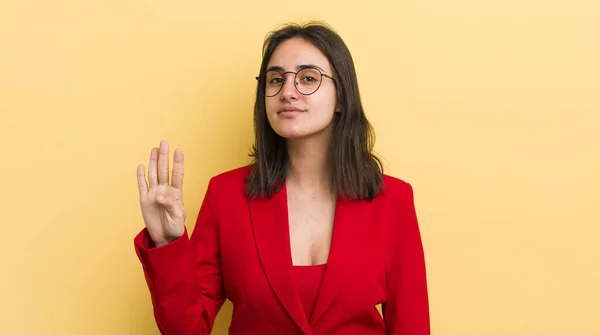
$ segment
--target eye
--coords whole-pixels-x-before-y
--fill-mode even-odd
[[[267,72],[265,75],[265,80],[268,85],[274,86],[281,85],[284,81],[284,79],[281,73],[277,71],[272,70]]]
[[[283,78],[271,78],[268,82],[269,84],[276,85],[283,83]]]
[[[309,82],[315,82],[318,80],[314,77],[310,76],[305,76],[301,78],[302,81]]]
[[[319,83],[321,79],[321,77],[320,72],[315,69],[311,68],[306,68],[301,70],[298,74],[299,82],[300,82],[305,85],[314,85]]]

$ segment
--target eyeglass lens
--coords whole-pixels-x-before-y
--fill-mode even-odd
[[[322,79],[322,75],[317,69],[309,68],[305,68],[298,72],[295,77],[295,86],[299,93],[306,95],[314,93],[320,86]],[[266,72],[265,77],[265,87],[264,85],[265,95],[269,97],[277,95],[281,90],[286,79],[281,71],[271,70]]]

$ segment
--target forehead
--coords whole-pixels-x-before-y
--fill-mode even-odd
[[[327,58],[323,52],[322,52],[315,46],[312,43],[300,38],[291,38],[279,44],[273,53],[268,63],[267,67],[279,66],[288,71],[296,71],[297,67],[303,65],[315,65],[330,73],[331,71],[331,67]]]

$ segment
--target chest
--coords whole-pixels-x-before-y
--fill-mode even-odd
[[[219,211],[220,252],[224,286],[229,299],[236,305],[261,306],[260,310],[264,312],[264,320],[257,318],[260,322],[270,322],[273,314],[278,312],[279,305],[264,304],[274,293],[288,295],[290,301],[296,298],[296,281],[289,261],[294,265],[310,265],[327,263],[318,294],[321,300],[335,297],[338,306],[352,306],[356,304],[369,306],[365,313],[373,313],[373,307],[384,299],[386,292],[386,282],[387,266],[391,243],[389,237],[395,235],[390,231],[389,210],[379,202],[364,202],[305,197],[292,191],[277,194],[271,199],[252,200],[248,203]],[[298,301],[298,308],[303,308]]]
[[[310,265],[327,263],[330,248],[336,208],[336,202],[334,197],[325,195],[314,195],[290,192],[287,200],[289,233],[292,261],[294,265]]]

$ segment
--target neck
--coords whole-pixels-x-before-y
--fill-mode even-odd
[[[328,192],[331,191],[331,166],[329,158],[330,152],[330,141],[319,138],[305,138],[296,140],[288,140],[287,144],[289,159],[289,164],[287,174],[287,180],[297,186],[303,189],[320,190]]]

